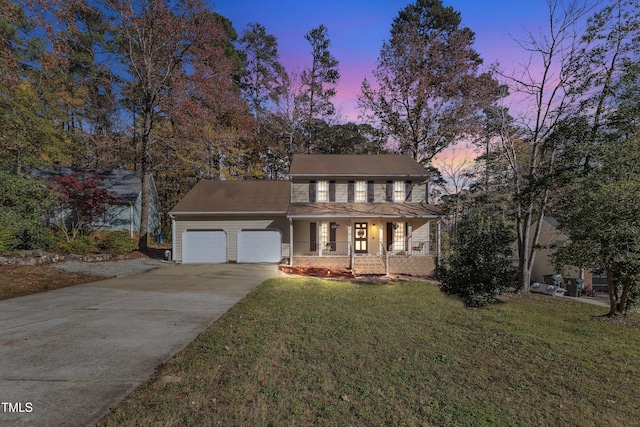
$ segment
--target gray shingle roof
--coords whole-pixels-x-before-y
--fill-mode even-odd
[[[120,202],[135,202],[141,190],[141,172],[137,171],[116,169],[116,170],[96,169],[53,166],[47,167],[35,167],[28,170],[29,174],[35,177],[46,179],[50,179],[61,176],[69,176],[75,173],[97,173],[103,181],[99,187],[108,191]]]
[[[289,181],[224,181],[202,180],[196,184],[170,212],[174,214],[185,213],[277,213],[285,214],[289,205],[290,185]]]
[[[395,176],[429,177],[428,171],[415,161],[412,157],[405,155],[301,155],[294,155],[290,170],[290,175],[295,176]]]

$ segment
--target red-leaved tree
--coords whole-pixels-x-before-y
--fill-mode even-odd
[[[92,172],[77,172],[70,175],[52,178],[51,181],[60,195],[60,199],[62,211],[56,215],[58,224],[68,242],[74,240],[80,232],[88,230],[93,222],[107,211],[109,204],[115,201],[114,196],[108,191],[100,187],[102,180],[99,174]]]

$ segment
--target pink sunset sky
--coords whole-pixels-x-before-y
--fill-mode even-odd
[[[323,1],[291,0],[219,0],[211,4],[213,10],[230,20],[239,35],[251,22],[258,22],[278,39],[280,60],[289,72],[299,72],[311,63],[310,47],[304,37],[309,30],[323,24],[327,27],[331,44],[330,51],[338,59],[341,76],[334,102],[344,121],[358,121],[357,99],[363,79],[371,75],[384,40],[388,39],[392,21],[409,2],[405,0],[327,0]],[[461,14],[463,26],[469,27],[476,35],[474,48],[480,53],[486,67],[498,61],[502,68],[508,72],[517,67],[518,63],[526,62],[528,58],[514,40],[522,37],[524,28],[535,33],[540,29],[545,30],[548,17],[548,8],[545,0],[533,0],[526,2],[499,0],[444,0],[444,6],[451,6]]]

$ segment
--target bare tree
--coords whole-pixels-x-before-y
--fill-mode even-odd
[[[450,149],[441,156],[438,162],[438,169],[443,179],[439,186],[444,194],[440,197],[448,205],[450,213],[452,217],[452,229],[451,237],[455,240],[457,233],[458,223],[464,207],[463,199],[465,193],[475,181],[477,174],[477,169],[475,160],[469,150]]]
[[[496,142],[508,165],[515,204],[515,213],[519,262],[518,290],[528,292],[531,274],[541,230],[542,220],[547,210],[553,183],[553,177],[562,140],[553,136],[559,125],[572,113],[572,109],[576,104],[575,92],[578,76],[576,72],[580,58],[582,40],[577,27],[594,6],[593,2],[582,0],[573,0],[565,3],[560,0],[547,0],[549,14],[548,27],[545,33],[526,31],[523,39],[518,41],[519,46],[530,55],[528,62],[518,65],[512,73],[496,69],[522,107],[516,114],[516,126],[510,125],[506,110],[502,108],[502,126]]]

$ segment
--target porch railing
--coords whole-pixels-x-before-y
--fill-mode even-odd
[[[310,241],[294,241],[293,256],[349,256],[349,241],[332,241],[328,242]]]
[[[389,270],[389,253],[385,250],[384,245],[385,244],[380,243],[380,255],[384,263],[385,267],[385,271],[388,276]]]
[[[393,255],[401,255],[420,256],[435,255],[437,252],[436,241],[419,241],[413,240],[409,246],[407,239],[403,245],[389,244],[384,248],[388,254]]]

